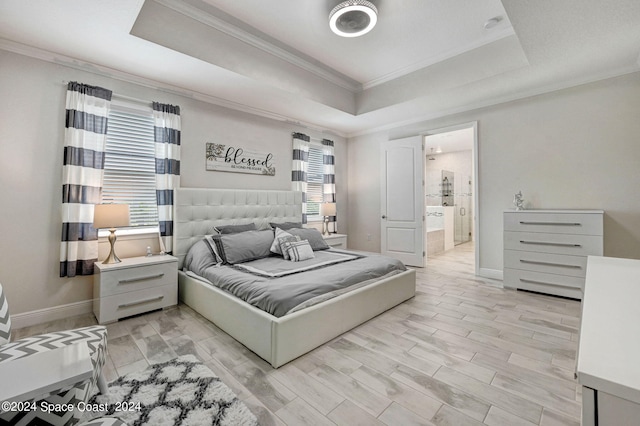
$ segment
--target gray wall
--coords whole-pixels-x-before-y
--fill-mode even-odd
[[[478,121],[479,154],[479,201],[480,269],[502,270],[502,210],[512,208],[513,194],[522,189],[527,208],[605,209],[604,254],[613,257],[640,258],[640,198],[636,189],[640,183],[640,72],[628,75],[425,122],[388,131],[351,138],[348,143],[350,158],[358,158],[349,166],[349,244],[351,248],[375,251],[380,250],[380,221],[379,142],[419,134],[425,131],[473,121]]]
[[[65,97],[66,88],[62,81],[76,81],[101,86],[130,97],[180,105],[182,118],[181,185],[187,187],[241,188],[254,189],[291,189],[291,132],[300,131],[317,138],[326,137],[335,141],[339,229],[347,233],[346,209],[347,203],[347,148],[344,138],[312,131],[282,122],[227,109],[181,96],[0,50],[0,146],[0,280],[9,299],[12,315],[86,301],[92,298],[92,277],[59,278],[59,242],[61,231],[61,190]],[[222,142],[236,144],[275,154],[276,176],[267,176],[205,171],[205,142]],[[118,254],[123,257],[143,255],[148,244],[156,247],[156,239],[146,237],[120,237],[118,245]],[[100,253],[103,257],[108,252],[107,243],[100,243]]]

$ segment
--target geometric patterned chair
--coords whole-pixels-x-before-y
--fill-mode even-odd
[[[93,371],[91,379],[65,388],[37,398],[37,402],[44,400],[51,404],[73,404],[77,407],[79,402],[88,400],[97,387],[101,393],[107,393],[109,389],[102,373],[102,369],[105,363],[107,346],[107,329],[103,326],[91,326],[67,331],[55,332],[24,338],[10,343],[11,325],[7,301],[0,283],[0,363],[10,362],[15,359],[85,341],[89,349]],[[78,410],[66,411],[55,413],[45,413],[40,410],[20,412],[4,412],[0,410],[0,424],[23,425],[36,424],[69,425],[76,424],[80,419],[83,413]]]

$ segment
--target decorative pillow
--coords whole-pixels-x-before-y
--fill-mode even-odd
[[[302,240],[300,241],[293,241],[284,243],[284,250],[288,255],[291,261],[297,262],[314,258],[314,254],[310,244],[307,240]]]
[[[220,256],[224,263],[235,264],[270,256],[270,249],[273,243],[274,238],[274,234],[272,230],[254,230],[231,234],[223,234],[211,236],[216,245]]]
[[[276,223],[270,222],[269,224],[272,228],[279,229],[277,228],[287,230],[293,228],[302,228],[302,223],[300,222],[290,222]]]
[[[320,232],[313,228],[301,228],[299,229],[293,228],[286,231],[293,235],[298,236],[304,240],[308,240],[311,247],[314,251],[329,249],[330,247],[325,241]]]
[[[274,240],[272,245],[270,248],[270,252],[280,255],[285,256],[285,252],[283,252],[282,247],[282,242],[284,237],[291,237],[293,241],[299,241],[300,239],[299,237],[296,239],[289,233],[280,228],[275,228],[274,235]]]
[[[300,237],[299,236],[295,236],[289,235],[290,236],[286,236],[278,238],[278,243],[283,256],[284,260],[290,260],[289,254],[287,252],[285,245],[289,242],[296,242],[301,241]]]
[[[204,239],[204,240],[213,256],[217,264],[218,263],[222,263],[222,258],[219,253],[218,250],[217,246],[214,240],[213,239],[213,235],[206,235]]]
[[[186,255],[183,265],[183,269],[198,273],[209,267],[220,263],[221,261],[217,253],[217,248],[213,249],[211,246],[215,246],[209,236],[209,242],[206,237],[199,241],[198,241],[191,246]]]
[[[231,234],[249,231],[255,230],[257,229],[255,223],[246,223],[248,224],[232,225],[223,225],[215,227],[214,229],[217,233],[222,234]]]

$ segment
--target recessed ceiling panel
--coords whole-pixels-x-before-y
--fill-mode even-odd
[[[330,10],[341,0],[281,1],[247,0],[202,0],[268,35],[317,60],[367,86],[392,79],[491,42],[513,33],[509,20],[500,0],[456,0],[436,1],[414,0],[373,0],[378,10],[378,21],[376,27],[366,35],[348,40],[331,32],[328,22]],[[484,30],[485,21],[496,16],[502,17],[498,25],[490,30]],[[201,0],[188,0],[194,4]],[[381,56],[376,52],[385,52]]]

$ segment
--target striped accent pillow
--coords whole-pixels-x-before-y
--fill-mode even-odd
[[[311,246],[307,240],[302,240],[300,241],[295,241],[285,242],[283,253],[286,252],[290,260],[296,262],[311,259],[315,257]]]

